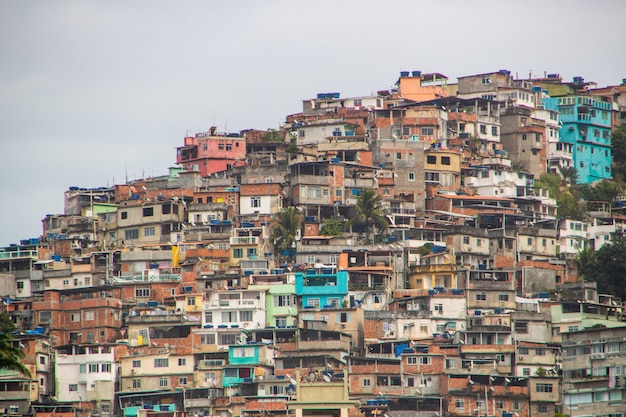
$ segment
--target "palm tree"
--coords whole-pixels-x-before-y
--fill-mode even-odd
[[[272,225],[272,236],[275,250],[277,250],[281,253],[286,250],[291,250],[296,240],[297,235],[300,230],[302,220],[302,216],[295,207],[288,207],[281,210],[276,216]]]
[[[24,375],[30,377],[31,375],[29,371],[21,360],[25,356],[23,352],[12,345],[13,338],[7,333],[0,333],[0,369],[4,369],[18,371]]]
[[[593,276],[595,268],[595,263],[596,253],[592,245],[588,245],[578,251],[576,262],[578,269],[578,281],[583,282],[586,280],[590,280]]]
[[[559,165],[558,168],[562,181],[561,182],[561,186],[567,186],[576,185],[578,181],[579,177],[578,172],[576,168],[571,166],[563,166]]]
[[[374,241],[371,238],[375,232],[375,226],[384,229],[390,224],[385,216],[385,208],[382,202],[382,198],[372,189],[365,189],[360,195],[354,207],[357,214],[346,223],[346,229],[350,229],[354,224],[365,224],[367,228],[369,241]]]

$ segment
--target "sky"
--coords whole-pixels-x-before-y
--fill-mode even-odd
[[[451,84],[457,77],[506,69],[524,79],[530,74],[559,73],[567,80],[579,75],[602,86],[619,84],[626,75],[625,32],[626,2],[621,0],[515,1],[387,0],[301,1],[117,0],[1,0],[0,5],[0,187],[0,247],[42,235],[42,219],[48,214],[64,213],[64,193],[70,186],[89,187],[109,186],[144,177],[165,175],[176,160],[176,147],[183,145],[184,137],[217,126],[219,131],[278,128],[287,115],[302,111],[302,100],[315,97],[318,92],[340,92],[342,97],[364,96],[393,86],[401,71],[439,72],[449,77]]]

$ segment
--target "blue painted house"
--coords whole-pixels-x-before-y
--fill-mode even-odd
[[[313,309],[317,308],[332,307],[336,308],[342,306],[344,300],[348,293],[348,275],[347,271],[339,271],[335,273],[320,273],[316,270],[311,270],[304,273],[296,273],[296,295],[301,298],[302,306],[303,309],[311,308]]]
[[[612,177],[611,162],[612,157],[611,150],[611,104],[600,97],[585,95],[568,95],[560,97],[548,97],[543,99],[543,103],[546,109],[558,111],[562,126],[559,132],[559,141],[573,145],[573,160],[579,176],[578,183],[584,184]]]
[[[222,377],[222,386],[225,388],[239,385],[245,383],[250,383],[272,374],[274,365],[274,347],[266,344],[248,344],[246,345],[237,345],[229,346],[228,365],[224,366]]]

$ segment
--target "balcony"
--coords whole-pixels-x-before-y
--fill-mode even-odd
[[[230,244],[233,245],[257,245],[259,241],[259,238],[255,236],[248,236],[244,237],[230,237]]]

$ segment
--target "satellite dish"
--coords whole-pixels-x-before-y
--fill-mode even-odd
[[[329,382],[331,381],[331,377],[329,375],[325,374],[323,376],[324,381]]]
[[[314,372],[310,372],[312,373],[309,373],[308,377],[308,381],[311,382],[315,382],[317,378],[316,374]]]
[[[474,381],[471,380],[471,378],[468,382],[470,385],[474,385]]]
[[[296,384],[297,386],[297,381],[295,379],[291,378],[290,380],[291,384],[295,386]]]

